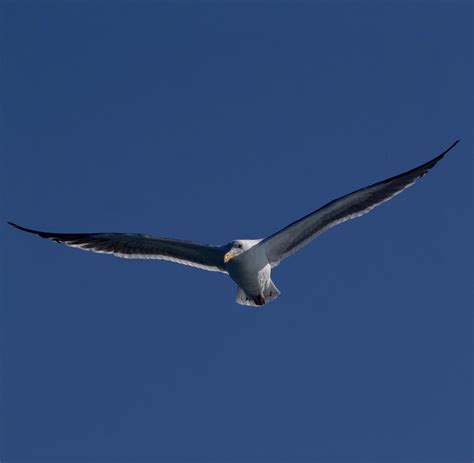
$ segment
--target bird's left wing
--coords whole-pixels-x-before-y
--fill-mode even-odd
[[[367,213],[377,206],[390,199],[412,185],[425,174],[457,144],[458,140],[442,153],[426,163],[406,172],[358,190],[332,201],[317,210],[261,241],[257,246],[263,246],[266,252],[269,261],[273,267],[278,265],[282,260],[294,253],[326,230],[334,226]]]
[[[56,242],[63,243],[69,246],[99,253],[105,253],[124,258],[139,259],[157,259],[166,260],[211,271],[227,272],[224,267],[224,260],[225,250],[220,247],[179,240],[151,236],[140,234],[116,233],[52,233],[29,229],[9,222],[13,226],[23,231],[35,234],[41,237],[50,239]]]

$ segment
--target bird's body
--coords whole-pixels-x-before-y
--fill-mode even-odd
[[[226,264],[226,268],[230,276],[237,284],[240,290],[237,297],[239,303],[246,305],[263,305],[268,302],[279,294],[278,289],[273,290],[274,285],[271,279],[271,266],[269,262],[264,248],[256,245],[262,240],[239,240],[233,243],[238,249],[242,249],[243,252],[231,259]],[[242,248],[238,248],[239,244]]]
[[[226,273],[235,281],[238,287],[236,303],[252,306],[261,306],[277,298],[281,293],[271,280],[271,271],[285,259],[333,226],[364,214],[398,194],[422,177],[456,145],[457,140],[452,146],[428,162],[406,172],[345,195],[331,202],[264,239],[233,241],[223,246],[214,246],[179,240],[139,234],[119,233],[53,233],[33,230],[10,223],[16,228],[75,247],[101,253],[108,253],[120,257],[128,258],[169,260],[207,270]]]

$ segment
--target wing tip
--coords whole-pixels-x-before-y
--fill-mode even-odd
[[[8,224],[13,227],[20,230],[30,232],[31,230],[14,223],[9,221],[7,221]]]
[[[14,223],[9,221],[7,221],[8,224],[13,227],[17,229],[28,233],[35,234],[41,237],[46,238],[47,238],[47,234],[46,234],[43,232],[27,228]]]
[[[420,175],[419,178],[423,177],[426,174],[441,160],[445,157],[448,152],[452,150],[460,141],[460,139],[458,139],[453,143],[445,150],[430,161],[421,166],[420,166],[422,170]]]
[[[462,140],[458,139],[456,141],[443,152],[438,156],[441,159],[443,157],[453,148]]]

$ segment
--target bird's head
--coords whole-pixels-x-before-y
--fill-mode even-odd
[[[224,263],[228,263],[232,259],[243,253],[252,247],[261,240],[235,240],[228,245],[229,249],[227,253],[224,256]]]

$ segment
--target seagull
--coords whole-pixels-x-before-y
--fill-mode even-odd
[[[400,174],[357,190],[332,201],[264,239],[239,239],[222,246],[216,246],[143,234],[121,233],[54,233],[29,229],[8,221],[15,228],[73,247],[99,253],[111,254],[119,257],[133,259],[151,259],[166,260],[206,270],[228,274],[238,284],[236,302],[242,305],[260,307],[276,299],[281,293],[271,279],[271,271],[285,259],[305,246],[322,233],[334,226],[367,213],[379,205],[389,200],[415,183],[442,159],[459,141],[458,139],[446,150],[426,163]]]

